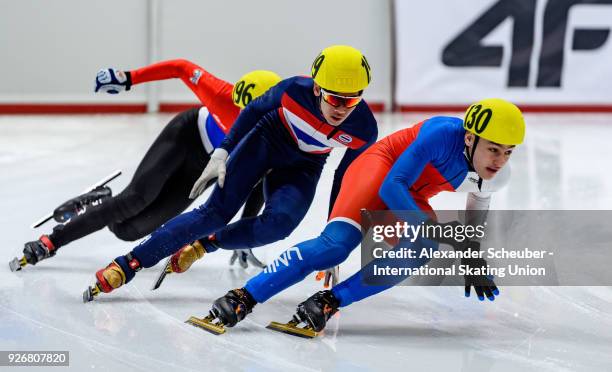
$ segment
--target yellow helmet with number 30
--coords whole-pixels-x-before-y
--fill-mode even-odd
[[[518,107],[510,102],[502,99],[493,98],[479,101],[471,105],[466,112],[463,125],[465,130],[489,141],[504,145],[518,145],[523,142],[525,134],[525,123],[522,113]]]
[[[313,62],[311,70],[311,75],[315,82],[322,88],[328,91],[340,93],[355,93],[364,90],[369,84],[371,80],[370,66],[364,55],[358,50],[350,46],[336,45],[324,49]]]
[[[269,89],[282,80],[279,75],[271,71],[263,70],[254,70],[242,76],[235,84],[232,91],[232,98],[235,105],[243,109],[254,99],[264,94]]]

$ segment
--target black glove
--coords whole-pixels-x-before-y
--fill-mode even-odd
[[[486,275],[474,275],[467,273],[469,274],[464,275],[465,283],[465,296],[470,298],[471,288],[473,286],[480,301],[484,301],[485,295],[490,301],[494,301],[495,297],[499,295],[499,291],[491,277]],[[482,258],[461,258],[461,264],[465,266],[467,270],[478,268],[487,268],[487,262]],[[480,242],[468,242],[466,250],[476,251],[480,250]]]

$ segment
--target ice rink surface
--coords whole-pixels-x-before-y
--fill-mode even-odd
[[[109,295],[101,295],[93,303],[82,304],[81,293],[94,281],[94,273],[116,256],[127,253],[136,243],[119,241],[107,229],[63,247],[55,257],[17,273],[10,272],[6,263],[21,252],[24,243],[51,231],[51,221],[35,231],[28,228],[34,221],[115,169],[123,169],[124,175],[110,185],[117,194],[127,183],[145,151],[169,119],[169,115],[86,116],[0,116],[0,219],[3,263],[0,272],[0,350],[70,350],[70,369],[76,371],[114,370],[118,371],[295,370],[591,371],[612,370],[612,289],[607,287],[506,287],[494,303],[463,298],[462,287],[397,287],[344,309],[330,322],[323,336],[309,341],[264,329],[270,321],[289,321],[297,304],[322,287],[311,277],[257,308],[246,320],[220,337],[183,323],[190,315],[205,316],[214,300],[232,288],[241,287],[256,269],[228,268],[229,251],[207,255],[187,273],[168,277],[159,291],[149,291],[161,265],[140,272],[131,283]],[[513,177],[510,186],[493,198],[492,209],[612,209],[612,176],[609,170],[612,115],[574,114],[557,115],[527,114],[527,142],[516,151],[512,160]],[[287,247],[318,235],[324,225],[332,174],[341,154],[331,156],[308,216],[288,239],[256,250],[257,255],[268,263]],[[427,117],[423,115],[379,115],[380,133],[384,135]],[[431,200],[435,209],[456,209],[464,207],[465,195],[448,193]],[[359,255],[356,250],[340,268],[344,278],[359,268]],[[31,370],[63,370],[68,367],[36,367]]]

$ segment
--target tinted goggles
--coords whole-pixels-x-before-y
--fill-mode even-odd
[[[321,89],[322,99],[327,103],[334,107],[344,106],[347,108],[351,108],[357,106],[362,99],[362,96],[343,96],[331,93]]]

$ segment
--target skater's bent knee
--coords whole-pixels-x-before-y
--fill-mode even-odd
[[[259,236],[263,243],[267,244],[284,239],[290,235],[299,223],[293,220],[290,215],[282,213],[276,213],[272,214],[263,214],[261,217],[262,226],[260,231],[255,234]]]
[[[114,223],[109,225],[108,226],[109,230],[114,233],[115,236],[120,239],[126,241],[134,241],[142,238],[150,233],[146,231],[142,231],[136,227],[131,224],[123,223]]]
[[[230,222],[233,217],[235,213],[232,213],[226,209],[207,203],[198,207],[193,212],[197,214],[202,221],[207,221],[213,225],[218,226],[223,226]]]

